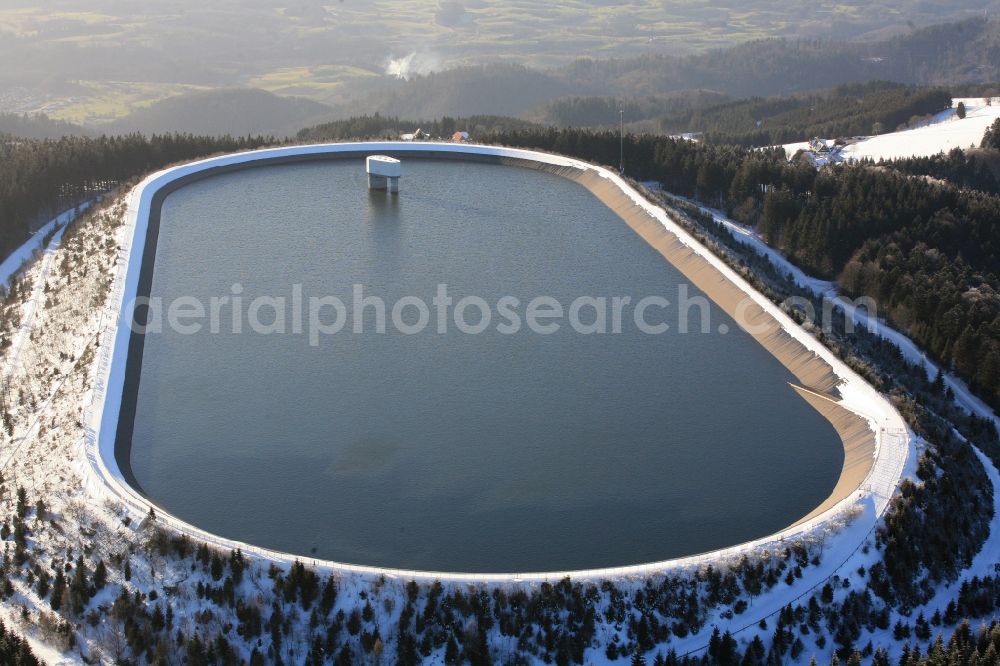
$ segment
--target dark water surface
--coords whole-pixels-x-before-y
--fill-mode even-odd
[[[576,569],[640,563],[705,551],[768,534],[795,521],[825,499],[836,482],[844,454],[833,428],[786,385],[793,376],[717,308],[712,308],[710,333],[677,334],[677,309],[650,308],[648,319],[674,325],[664,336],[639,333],[626,309],[622,334],[580,335],[566,323],[553,335],[498,333],[499,314],[483,334],[439,333],[431,300],[442,282],[455,300],[474,294],[493,304],[508,294],[521,300],[520,315],[535,296],[553,296],[567,308],[574,298],[661,295],[676,304],[681,275],[583,187],[556,176],[513,167],[444,161],[405,160],[399,197],[368,193],[361,159],[256,168],[204,179],[170,194],[164,202],[151,296],[194,296],[205,304],[242,286],[243,310],[257,296],[286,297],[286,334],[263,334],[232,331],[230,308],[220,307],[221,332],[167,333],[146,335],[131,457],[133,471],[144,492],[171,512],[212,532],[264,546],[344,562],[420,569],[505,572]],[[293,335],[291,301],[295,283],[309,296],[337,295],[350,309],[354,283],[391,304],[403,296],[418,296],[432,308],[429,328],[420,334],[378,333],[370,310],[361,335],[346,328],[310,347],[307,331]],[[273,321],[271,309],[261,308],[260,321]]]

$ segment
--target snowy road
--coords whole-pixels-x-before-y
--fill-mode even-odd
[[[76,208],[70,209],[49,221],[36,234],[4,261],[0,273],[0,282],[6,284],[12,276],[20,272],[26,262],[30,260],[43,237],[54,230],[54,234],[42,253],[38,274],[32,285],[32,292],[22,312],[21,324],[15,333],[7,363],[4,367],[0,376],[0,386],[6,386],[17,369],[24,343],[30,336],[35,316],[44,295],[45,283],[51,269],[56,251],[69,223],[90,206],[92,202],[87,202]]]
[[[45,294],[45,281],[52,267],[52,263],[66,227],[59,228],[43,252],[39,269],[31,288],[31,296],[21,312],[21,324],[15,333],[7,363],[3,369],[3,373],[0,377],[0,386],[6,386],[17,369],[24,343],[31,335],[32,326],[35,320],[35,315]]]

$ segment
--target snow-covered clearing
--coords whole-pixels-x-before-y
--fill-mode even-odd
[[[2,471],[6,481],[3,502],[9,510],[13,504],[13,487],[24,486],[31,501],[44,497],[48,505],[47,519],[54,527],[46,530],[38,517],[29,520],[29,550],[42,561],[72,560],[70,554],[83,547],[82,534],[94,530],[101,554],[115,552],[138,538],[130,537],[112,511],[83,492],[78,468],[74,466],[82,433],[79,421],[81,397],[87,394],[88,373],[79,371],[100,326],[94,307],[108,281],[102,277],[112,268],[99,249],[114,241],[113,212],[98,212],[99,221],[88,225],[91,234],[80,234],[57,250],[54,243],[43,258],[28,267],[24,278],[35,286],[21,311],[32,313],[34,335],[28,334],[16,349],[18,363],[12,363],[14,347],[8,349],[4,360],[10,388],[8,408],[15,426],[13,437],[3,434]],[[22,631],[47,663],[62,663],[53,633],[42,627],[41,614],[49,610],[32,588],[15,586],[15,595],[2,606],[3,618]],[[75,282],[54,267],[58,257],[78,273]],[[22,612],[27,612],[27,622],[22,621]]]
[[[914,157],[926,157],[948,152],[955,148],[966,149],[979,146],[988,127],[1000,117],[1000,99],[994,97],[990,105],[987,98],[955,98],[953,102],[953,108],[936,115],[924,124],[915,128],[869,137],[845,146],[833,161],[868,158],[875,161]],[[807,150],[810,146],[806,141],[783,145],[789,160],[801,149]],[[963,120],[957,117],[957,104],[965,103],[967,114]]]

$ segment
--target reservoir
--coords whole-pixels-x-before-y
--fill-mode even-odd
[[[255,167],[196,180],[167,195],[162,205],[150,296],[167,303],[219,303],[219,325],[147,332],[143,345],[129,460],[136,483],[152,501],[196,526],[226,537],[303,556],[357,564],[437,571],[510,572],[586,569],[651,562],[715,549],[771,534],[806,515],[832,492],[844,461],[843,447],[832,425],[788,387],[795,377],[716,306],[703,333],[700,307],[688,308],[690,332],[681,333],[678,301],[702,296],[674,267],[583,186],[553,174],[518,167],[458,161],[404,158],[399,196],[368,190],[363,158]],[[555,332],[502,331],[497,302],[514,297],[523,323],[529,301],[542,297],[567,311],[577,298],[608,301],[606,333],[579,333],[565,316]],[[356,290],[386,303],[386,329],[380,333],[374,304],[340,330],[311,340],[307,313],[301,331],[294,327],[293,297],[337,299],[349,308]],[[646,320],[671,326],[664,334],[640,331],[625,306],[620,333],[612,330],[611,299],[627,297],[632,305],[652,295],[670,303],[646,308]],[[465,296],[492,307],[492,321],[480,332],[460,331],[451,314]],[[284,332],[251,330],[249,303],[286,303]],[[444,286],[453,303],[442,333],[433,300]],[[390,310],[405,298],[405,331],[393,325]],[[417,299],[428,305],[429,323],[417,332]],[[257,319],[277,326],[274,307],[262,305]],[[465,322],[480,323],[480,309],[465,307]],[[597,321],[593,307],[578,312],[584,324]],[[234,299],[243,303],[238,327],[233,325]],[[323,321],[333,320],[336,308],[326,308]]]

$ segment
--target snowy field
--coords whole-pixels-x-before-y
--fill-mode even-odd
[[[928,157],[957,148],[966,149],[979,146],[987,128],[1000,117],[1000,98],[993,98],[991,105],[986,98],[955,98],[953,102],[953,108],[936,115],[920,127],[866,138],[845,147],[834,161],[868,158],[876,161],[912,157]],[[783,145],[789,160],[801,149],[808,149],[809,145],[805,141]],[[960,102],[965,104],[967,113],[966,118],[958,118],[956,109]]]

